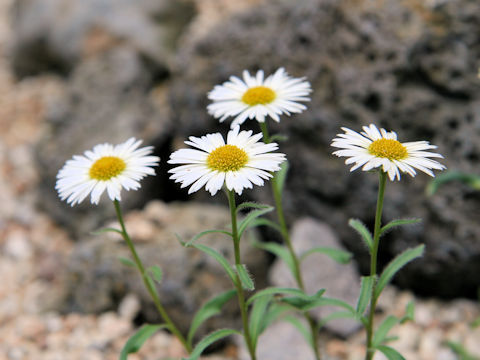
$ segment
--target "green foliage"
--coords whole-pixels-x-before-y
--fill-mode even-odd
[[[444,342],[453,352],[459,356],[459,360],[479,360],[479,358],[471,354],[459,343],[451,341]]]
[[[356,306],[356,311],[358,318],[361,318],[365,312],[366,309],[371,298],[373,286],[377,278],[371,276],[361,277],[361,287],[359,297]]]
[[[118,259],[122,264],[126,266],[135,268],[137,267],[134,261],[128,258],[124,257],[118,257]]]
[[[422,256],[424,251],[424,245],[422,244],[414,248],[410,248],[406,250],[393,259],[385,268],[380,276],[376,287],[374,297],[378,298],[386,285],[387,285],[398,271],[408,263],[413,260]]]
[[[391,229],[398,226],[414,224],[418,223],[422,221],[421,219],[398,219],[390,222],[384,226],[380,229],[380,235],[383,235]]]
[[[237,290],[229,290],[218,295],[211,299],[202,306],[196,313],[192,321],[187,337],[187,342],[191,345],[194,337],[198,329],[205,321],[214,316],[220,313],[222,308],[231,298],[235,296]]]
[[[128,354],[135,353],[139,350],[146,340],[159,330],[163,328],[167,328],[166,324],[156,325],[147,324],[142,326],[135,334],[131,336],[124,346],[121,352],[119,360],[127,360]]]
[[[112,232],[117,233],[123,236],[123,232],[121,230],[114,228],[106,227],[108,228],[104,228],[94,231],[91,232],[92,235],[100,235],[105,233]]]
[[[213,229],[215,230],[208,230],[201,232],[194,236],[191,240],[186,243],[184,243],[181,239],[180,241],[182,244],[183,245],[188,247],[189,246],[196,242],[197,240],[206,235],[214,233],[219,233],[227,235],[231,237],[233,235],[229,232],[224,230],[217,230]],[[179,238],[178,236],[177,234],[177,238]]]
[[[277,194],[282,194],[286,179],[287,173],[288,173],[289,165],[288,161],[286,160],[280,165],[281,169],[275,174],[275,183],[274,181],[275,190],[279,193]]]
[[[160,267],[156,265],[148,267],[147,270],[147,275],[153,280],[159,284],[162,282],[163,273]]]
[[[346,264],[351,260],[352,256],[350,252],[338,249],[331,248],[327,247],[318,247],[311,249],[303,253],[300,258],[300,261],[302,261],[307,257],[312,254],[317,253],[321,253],[326,255],[335,261],[341,264]]]
[[[205,349],[210,345],[215,342],[221,339],[234,334],[241,334],[237,330],[229,329],[221,329],[213,332],[204,337],[201,341],[199,341],[188,358],[182,360],[197,360]]]
[[[252,339],[253,347],[255,349],[257,344],[258,338],[265,329],[267,325],[265,321],[265,314],[269,305],[271,301],[272,295],[268,296],[264,296],[258,299],[255,302],[251,311],[249,319],[249,327],[251,339]]]
[[[271,206],[254,202],[245,202],[241,204],[239,204],[236,208],[237,215],[240,211],[247,209],[260,209],[258,210],[270,208]]]
[[[373,240],[372,236],[370,232],[367,228],[360,220],[356,219],[350,219],[348,224],[359,234],[366,245],[370,253],[372,252],[373,246]]]
[[[315,348],[314,339],[313,339],[311,331],[309,331],[301,320],[294,316],[289,316],[285,318],[285,320],[295,326],[295,327],[300,333],[312,349]]]
[[[270,287],[264,289],[257,292],[247,300],[247,305],[251,304],[255,301],[262,297],[269,296],[273,295],[275,298],[280,300],[282,298],[278,298],[279,295],[289,295],[299,297],[303,297],[308,300],[309,295],[305,294],[302,290],[295,288],[286,288],[274,287]]]
[[[405,359],[399,352],[392,348],[388,346],[384,345],[381,345],[376,348],[379,350],[386,356],[388,360],[405,360]]]
[[[262,208],[255,210],[252,211],[247,214],[244,219],[242,219],[238,225],[238,236],[239,240],[242,237],[243,233],[247,228],[252,226],[254,224],[253,221],[265,214],[272,211],[274,208],[270,206],[268,206],[262,205]]]
[[[250,227],[266,226],[271,228],[278,232],[278,233],[282,234],[282,230],[280,226],[276,223],[268,219],[264,218],[257,218],[250,223],[249,226]]]
[[[402,318],[400,321],[400,324],[402,324],[408,321],[414,321],[415,307],[415,305],[413,301],[410,301],[406,306],[406,313]]]
[[[283,246],[273,242],[260,242],[256,241],[252,243],[256,247],[267,251],[272,253],[283,260],[288,267],[291,273],[296,275],[295,264],[294,266],[294,261],[290,252]]]
[[[237,264],[236,267],[237,273],[240,279],[243,288],[251,291],[255,289],[254,283],[252,278],[244,264]]]
[[[280,134],[275,134],[271,136],[269,140],[271,141],[269,142],[274,142],[276,141],[281,142],[286,141],[288,140],[288,136]]]
[[[384,320],[380,325],[376,331],[375,331],[373,339],[373,347],[377,348],[384,343],[389,331],[393,328],[393,326],[397,325],[400,321],[396,316],[391,315],[384,319]]]
[[[440,186],[453,181],[459,181],[469,186],[475,190],[480,190],[480,176],[466,173],[458,171],[448,171],[443,173],[436,176],[429,184],[426,189],[426,193],[430,196],[436,193]]]
[[[281,302],[289,305],[298,310],[302,311],[307,311],[321,305],[322,297],[326,290],[322,289],[313,295],[294,296],[281,298]]]

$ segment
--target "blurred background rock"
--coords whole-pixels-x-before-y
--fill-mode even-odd
[[[161,265],[165,261],[195,256],[168,237],[188,219],[189,235],[225,220],[225,209],[200,206],[190,200],[224,204],[221,194],[214,198],[201,191],[191,197],[168,179],[166,159],[188,136],[228,130],[229,123],[220,124],[206,113],[207,92],[230,76],[263,68],[267,74],[282,66],[295,77],[307,77],[314,90],[307,112],[271,124],[273,130],[289,136],[280,149],[288,155],[291,167],[285,192],[285,207],[290,225],[306,224],[302,217],[313,217],[327,237],[354,252],[357,261],[348,276],[368,271],[367,255],[355,233],[345,225],[352,216],[372,227],[376,195],[377,176],[359,171],[351,174],[341,160],[331,155],[330,141],[344,125],[357,130],[370,123],[398,132],[400,141],[426,140],[438,146],[448,169],[479,173],[480,148],[480,83],[476,76],[480,49],[480,3],[475,0],[242,0],[79,0],[0,0],[0,267],[6,280],[0,286],[0,338],[6,339],[0,347],[0,359],[42,359],[40,348],[71,352],[72,359],[115,358],[136,323],[156,320],[130,274],[116,262],[114,254],[123,250],[121,244],[104,237],[91,238],[89,232],[114,220],[113,208],[107,200],[94,208],[87,203],[71,208],[59,200],[54,188],[56,174],[66,160],[101,142],[119,143],[132,136],[144,139],[162,159],[156,175],[143,182],[141,191],[126,193],[122,205],[130,214],[140,248]],[[394,282],[409,293],[395,293],[383,309],[390,311],[404,305],[400,298],[416,295],[439,300],[418,300],[421,322],[403,333],[417,333],[419,338],[402,342],[411,359],[455,359],[454,355],[440,344],[447,338],[463,342],[479,355],[480,337],[465,325],[479,312],[473,302],[444,299],[469,298],[474,302],[480,283],[480,194],[461,184],[447,185],[431,198],[423,193],[430,178],[422,173],[414,179],[404,176],[400,182],[388,183],[384,221],[400,217],[422,217],[422,224],[387,234],[380,247],[380,260],[383,265],[404,248],[425,242],[426,256],[405,268]],[[168,265],[170,273],[160,291],[176,295],[168,299],[178,319],[192,313],[205,293],[219,292],[218,271],[207,266],[208,260],[196,258],[190,265]],[[346,333],[350,342],[323,334],[331,359],[361,359],[362,337]],[[252,255],[250,267],[259,285],[276,279],[279,265],[269,266],[275,260],[263,255]],[[140,355],[147,359],[151,349],[157,358],[181,355],[164,334]],[[271,203],[268,186],[245,192],[243,198]],[[118,329],[96,344],[94,329]],[[86,339],[66,346],[70,333],[76,328]],[[236,351],[227,347],[222,356],[235,356]],[[254,121],[244,124],[258,132]],[[209,220],[200,217],[220,211]],[[317,272],[314,261],[307,272]],[[270,237],[274,235],[263,231],[257,236]],[[233,309],[226,321],[237,317]],[[193,270],[201,281],[190,277]]]

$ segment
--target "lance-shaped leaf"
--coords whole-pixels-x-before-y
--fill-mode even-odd
[[[239,204],[236,208],[237,213],[245,209],[267,209],[271,207],[270,205],[263,204],[252,202],[246,202]]]
[[[245,265],[241,264],[237,264],[236,266],[237,274],[238,274],[243,288],[250,291],[255,289],[254,283]]]
[[[191,345],[194,337],[198,329],[205,321],[214,316],[220,313],[222,308],[231,298],[235,296],[236,290],[231,289],[218,295],[211,299],[202,306],[196,313],[192,321],[187,337],[187,342]]]
[[[296,272],[293,259],[289,251],[283,246],[279,244],[272,242],[260,242],[256,241],[252,243],[256,247],[267,251],[272,253],[283,260],[285,262],[292,274],[296,275]]]
[[[377,347],[377,349],[381,351],[387,358],[389,360],[405,360],[405,358],[396,350],[391,347],[385,345],[382,345]]]
[[[472,189],[476,190],[480,190],[480,176],[457,171],[447,171],[447,172],[440,174],[433,179],[427,187],[426,192],[429,196],[433,195],[438,189],[442,185],[449,182],[454,181],[459,181],[469,185]]]
[[[302,296],[286,297],[281,299],[282,302],[287,304],[301,311],[307,311],[312,309],[318,306],[325,291],[324,289],[320,289],[316,294],[305,297],[306,296]]]
[[[265,329],[266,328],[265,323],[265,314],[272,298],[272,296],[264,296],[255,302],[251,311],[249,319],[249,329],[253,344],[253,348],[255,349],[257,344],[258,338]]]
[[[402,324],[408,321],[414,321],[415,305],[413,301],[411,301],[407,303],[406,307],[406,311],[405,315],[401,318],[400,323]]]
[[[124,346],[121,352],[119,360],[127,360],[128,354],[134,353],[138,351],[147,339],[153,335],[154,333],[163,328],[167,328],[167,325],[163,324],[159,325],[148,324],[142,326],[135,334],[131,336]]]
[[[189,246],[197,241],[197,240],[206,235],[214,233],[219,233],[227,235],[231,237],[233,235],[229,232],[224,230],[217,230],[213,229],[215,230],[208,230],[201,232],[194,236],[191,240],[187,242],[184,246]]]
[[[289,316],[285,318],[285,320],[295,326],[295,327],[300,333],[311,348],[313,349],[315,348],[314,341],[311,331],[307,329],[305,325],[301,320],[294,316]]]
[[[153,280],[159,284],[161,283],[163,275],[163,273],[160,267],[156,265],[155,265],[147,268],[147,275]]]
[[[375,282],[375,277],[370,276],[366,276],[361,278],[361,285],[360,294],[357,303],[356,308],[356,312],[359,318],[363,315],[370,301],[372,293],[372,289]]]
[[[370,253],[372,252],[373,244],[373,240],[372,236],[370,232],[367,228],[360,220],[356,219],[350,219],[348,224],[355,230],[356,230],[359,235],[366,245]]]
[[[232,267],[226,258],[216,250],[205,245],[190,242],[188,243],[183,242],[181,238],[177,234],[177,238],[184,247],[193,247],[201,251],[214,258],[224,269],[234,284],[238,283],[236,279],[236,274]]]
[[[354,308],[349,304],[342,300],[333,298],[322,297],[315,301],[314,307],[319,306],[335,306],[346,309],[348,311],[354,316],[356,316],[356,312]]]
[[[377,299],[381,293],[386,285],[390,282],[394,275],[403,267],[411,261],[422,256],[424,251],[424,246],[423,244],[414,248],[410,248],[406,250],[396,257],[386,266],[381,275],[376,286],[374,295]]]
[[[373,341],[373,347],[374,347],[378,348],[384,341],[388,334],[388,333],[393,327],[394,326],[399,323],[399,319],[392,315],[390,315],[383,321],[375,332],[374,334]]]
[[[118,257],[118,260],[124,265],[129,267],[133,267],[135,268],[137,267],[134,261],[128,258],[124,257]]]
[[[422,221],[421,219],[396,219],[398,220],[393,220],[388,223],[382,227],[380,231],[380,235],[384,235],[387,232],[395,227],[406,225],[414,224],[418,223]]]
[[[273,176],[275,176],[275,180],[274,185],[279,194],[282,194],[286,179],[287,173],[289,168],[289,164],[288,161],[285,161],[280,165],[281,169]]]
[[[236,330],[230,329],[220,329],[209,334],[199,341],[193,350],[188,360],[197,360],[205,349],[210,345],[215,342],[221,339],[234,334],[240,334],[240,332]]]
[[[308,256],[315,253],[319,253],[324,254],[340,264],[347,264],[350,260],[352,256],[350,252],[338,249],[327,247],[317,247],[307,251],[301,255],[300,260],[302,261]]]
[[[268,207],[251,211],[246,215],[244,219],[242,219],[238,225],[238,237],[241,238],[243,234],[243,233],[250,225],[254,220],[267,213],[272,211],[274,208],[270,206],[268,206]]]
[[[274,287],[271,287],[264,289],[257,292],[247,300],[247,305],[249,305],[260,298],[265,296],[269,296],[288,295],[298,297],[303,297],[308,300],[309,296],[310,295],[305,294],[302,290],[295,288],[284,288]]]
[[[275,134],[270,137],[270,142],[281,142],[289,140],[287,135],[279,134]]]
[[[258,218],[249,223],[249,227],[267,226],[273,229],[279,233],[282,234],[282,230],[280,226],[276,223],[268,219],[264,218]]]

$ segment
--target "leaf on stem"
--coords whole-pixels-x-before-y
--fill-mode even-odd
[[[383,235],[388,231],[395,227],[404,225],[415,224],[420,222],[423,220],[416,218],[418,219],[399,219],[390,221],[389,223],[383,226],[380,230],[380,234],[381,236]]]
[[[267,251],[275,255],[280,258],[285,262],[292,274],[296,273],[294,262],[290,252],[283,246],[277,243],[271,242],[262,242],[254,241],[253,246]]]
[[[251,211],[246,215],[244,219],[242,219],[238,225],[238,237],[240,240],[243,234],[243,233],[249,226],[252,221],[267,213],[272,211],[274,208],[270,206],[268,206],[268,207]]]
[[[123,232],[120,230],[115,228],[107,227],[108,228],[104,228],[94,231],[90,232],[91,235],[100,235],[104,233],[112,232],[117,233],[121,235],[123,235]]]
[[[289,305],[301,311],[307,311],[312,309],[318,306],[320,306],[323,294],[325,293],[325,289],[320,289],[317,293],[313,295],[301,296],[286,297],[281,299],[281,302]]]
[[[262,204],[254,202],[245,202],[243,203],[238,205],[236,208],[237,213],[245,209],[266,209],[271,207],[270,205]]]
[[[351,260],[352,256],[350,252],[338,249],[327,247],[317,247],[304,252],[300,257],[300,261],[302,261],[307,257],[312,254],[317,253],[321,253],[326,255],[338,263],[342,264],[346,264]]]
[[[151,324],[147,324],[142,326],[135,334],[131,336],[124,346],[121,352],[119,360],[127,360],[128,354],[134,353],[138,351],[147,339],[153,335],[154,333],[163,328],[168,328],[168,326],[164,324],[156,325]]]
[[[274,183],[275,185],[275,190],[280,194],[282,194],[286,179],[289,167],[289,164],[287,160],[283,161],[280,166],[281,169],[274,175],[276,180]]]
[[[153,280],[159,284],[161,284],[163,275],[163,273],[161,269],[158,265],[154,265],[147,268],[147,275]]]
[[[250,223],[249,226],[250,227],[266,226],[271,228],[275,230],[279,233],[282,234],[282,230],[280,226],[276,223],[268,219],[264,218],[257,218]]]
[[[118,259],[122,264],[126,266],[135,268],[137,267],[134,261],[128,258],[124,257],[118,257]]]
[[[254,283],[252,278],[244,264],[236,264],[236,269],[240,279],[243,288],[250,291],[255,289]]]
[[[372,252],[373,244],[373,240],[372,236],[370,232],[367,228],[360,220],[356,219],[350,219],[348,223],[353,229],[357,231],[358,235],[359,234],[366,245],[370,253]]]
[[[213,332],[209,334],[199,341],[193,350],[188,360],[197,360],[205,349],[210,345],[215,342],[221,339],[234,334],[240,334],[240,332],[236,330],[230,329],[221,329]]]
[[[413,301],[411,301],[407,303],[406,307],[406,311],[405,315],[401,318],[400,323],[402,324],[408,321],[414,321],[415,307],[415,305]]]
[[[424,251],[425,246],[422,244],[414,248],[410,248],[406,250],[393,259],[385,268],[382,273],[379,279],[376,287],[374,297],[378,298],[384,288],[391,280],[398,271],[407,264],[411,261],[422,256]]]
[[[255,302],[252,309],[250,313],[249,322],[249,328],[254,350],[256,347],[259,335],[266,329],[265,322],[265,314],[273,296],[264,296]]]
[[[388,333],[393,327],[394,326],[400,322],[398,318],[392,315],[389,315],[380,325],[376,331],[375,332],[373,339],[373,347],[377,348],[382,345]]]
[[[281,134],[275,134],[270,137],[270,142],[274,142],[276,141],[281,142],[286,141],[288,140],[288,136]]]
[[[195,242],[202,237],[209,234],[215,233],[219,233],[227,235],[231,237],[233,235],[229,232],[224,230],[217,230],[213,229],[215,230],[208,230],[201,232],[194,236],[191,240],[186,243],[186,246],[189,246]]]
[[[285,318],[285,320],[295,326],[295,327],[300,333],[306,341],[311,348],[313,349],[315,348],[314,339],[313,339],[311,331],[308,330],[303,322],[298,318],[294,316],[289,316]]]
[[[382,345],[377,347],[377,349],[381,351],[387,358],[389,360],[405,360],[405,358],[396,350],[391,347],[385,345]]]
[[[360,294],[357,303],[356,308],[356,312],[359,318],[361,318],[365,311],[371,298],[373,286],[376,280],[374,276],[366,276],[361,278],[361,285]]]
[[[249,305],[260,298],[265,296],[269,296],[288,295],[300,297],[304,297],[305,299],[309,299],[309,295],[305,294],[302,290],[295,288],[286,288],[274,287],[270,287],[264,289],[257,292],[246,301],[247,305]]]
[[[214,316],[220,313],[222,308],[231,298],[235,296],[236,290],[232,289],[222,293],[218,295],[211,299],[202,306],[196,313],[192,321],[187,337],[187,342],[191,345],[194,337],[198,329],[205,321]]]

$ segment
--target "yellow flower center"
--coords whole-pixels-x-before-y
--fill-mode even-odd
[[[369,153],[377,157],[386,158],[390,160],[398,160],[405,159],[408,155],[406,147],[396,140],[390,139],[380,139],[376,140],[369,145],[368,150]]]
[[[260,104],[263,105],[270,103],[276,98],[275,92],[271,89],[267,87],[263,86],[256,86],[258,87],[253,87],[247,90],[242,97],[241,101],[248,105],[252,106]]]
[[[248,156],[246,152],[238,147],[234,145],[225,145],[216,149],[211,152],[207,159],[207,165],[210,169],[217,170],[221,172],[236,171],[244,167],[248,161]]]
[[[93,164],[89,171],[89,175],[91,179],[99,180],[104,181],[108,180],[118,175],[124,171],[126,167],[126,163],[121,159],[117,157],[113,156],[107,156],[99,159]]]

